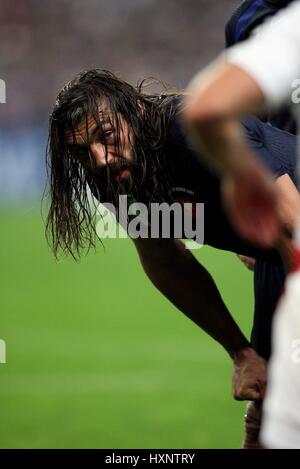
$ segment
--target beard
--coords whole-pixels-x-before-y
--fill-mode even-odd
[[[119,202],[119,195],[125,195],[130,196],[137,202],[144,203],[147,207],[152,202],[156,202],[160,203],[165,202],[171,203],[175,201],[170,195],[170,181],[171,173],[165,167],[163,172],[161,168],[157,168],[152,160],[148,161],[144,164],[134,161],[129,161],[120,156],[117,161],[100,169],[89,172],[89,185],[94,196],[103,203],[106,202],[110,203],[117,207]],[[123,173],[127,177],[121,177]]]
[[[137,198],[142,191],[142,184],[138,183],[142,180],[142,169],[136,162],[130,161],[123,158],[119,158],[118,161],[101,169],[88,172],[88,183],[94,196],[103,203],[103,202],[107,202],[118,205],[118,195],[131,195]]]

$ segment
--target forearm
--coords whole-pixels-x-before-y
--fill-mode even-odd
[[[212,278],[205,268],[199,264],[190,251],[186,250],[181,242],[177,241],[172,254],[161,262],[149,255],[140,253],[141,262],[146,273],[154,285],[178,308],[195,323],[223,346],[232,358],[236,357],[237,352],[249,346],[249,343],[242,333],[230,314],[224,303]]]
[[[245,72],[240,68],[222,61],[217,61],[202,71],[193,79],[188,88],[189,93],[186,98],[183,116],[194,143],[205,157],[216,167],[218,171],[230,170],[234,169],[246,159],[245,155],[249,150],[242,137],[238,122],[241,115],[262,111],[264,106],[264,97],[261,90],[255,81]]]

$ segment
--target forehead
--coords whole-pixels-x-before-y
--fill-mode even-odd
[[[81,120],[74,129],[67,129],[65,133],[65,139],[66,143],[74,143],[74,139],[78,143],[82,143],[81,141],[87,142],[89,138],[93,131],[99,127],[99,123],[101,127],[106,123],[110,123],[113,119],[113,114],[109,105],[108,100],[103,97],[99,103],[97,121],[91,113],[84,115]]]
[[[98,119],[99,120],[95,120],[95,118],[92,114],[88,114],[84,116],[75,129],[67,129],[65,133],[65,139],[66,143],[71,144],[75,141],[80,143],[81,141],[86,142],[92,134],[99,126],[99,123],[103,127],[112,123],[113,119],[113,114],[108,110],[102,109],[104,110],[99,110]]]

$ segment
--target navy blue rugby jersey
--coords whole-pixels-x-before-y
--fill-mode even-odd
[[[243,240],[232,226],[223,208],[220,190],[220,182],[218,176],[210,169],[201,160],[187,142],[179,117],[175,115],[170,122],[168,134],[164,149],[172,175],[173,189],[173,197],[177,200],[204,203],[204,243],[213,247],[255,257],[262,257],[269,258],[279,256],[272,250],[262,250]],[[271,170],[275,178],[287,173],[295,183],[295,173],[297,149],[296,137],[293,135],[262,122],[256,117],[251,117],[242,122],[246,138],[258,157]]]
[[[280,10],[289,4],[294,0],[242,0],[239,4],[226,24],[225,31],[226,43],[226,47],[229,47],[248,38],[254,29],[265,21],[265,19],[276,14]]]

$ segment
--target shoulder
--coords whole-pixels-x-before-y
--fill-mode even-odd
[[[236,37],[236,30],[237,24],[239,20],[244,14],[244,13],[253,2],[253,0],[242,0],[234,10],[232,14],[226,23],[225,27],[226,47],[229,47],[233,45],[237,42]]]
[[[293,1],[291,0],[245,0],[240,3],[231,16],[226,24],[225,30],[226,40],[226,47],[229,47],[248,38],[254,29],[265,21],[265,19],[276,14],[277,12],[285,7]]]
[[[296,153],[297,141],[297,137],[289,132],[278,128],[272,125],[268,122],[264,122],[254,116],[250,117],[242,120],[242,124],[247,138],[250,140],[260,141],[261,143],[275,147],[276,146],[284,147],[290,149],[292,148]]]

